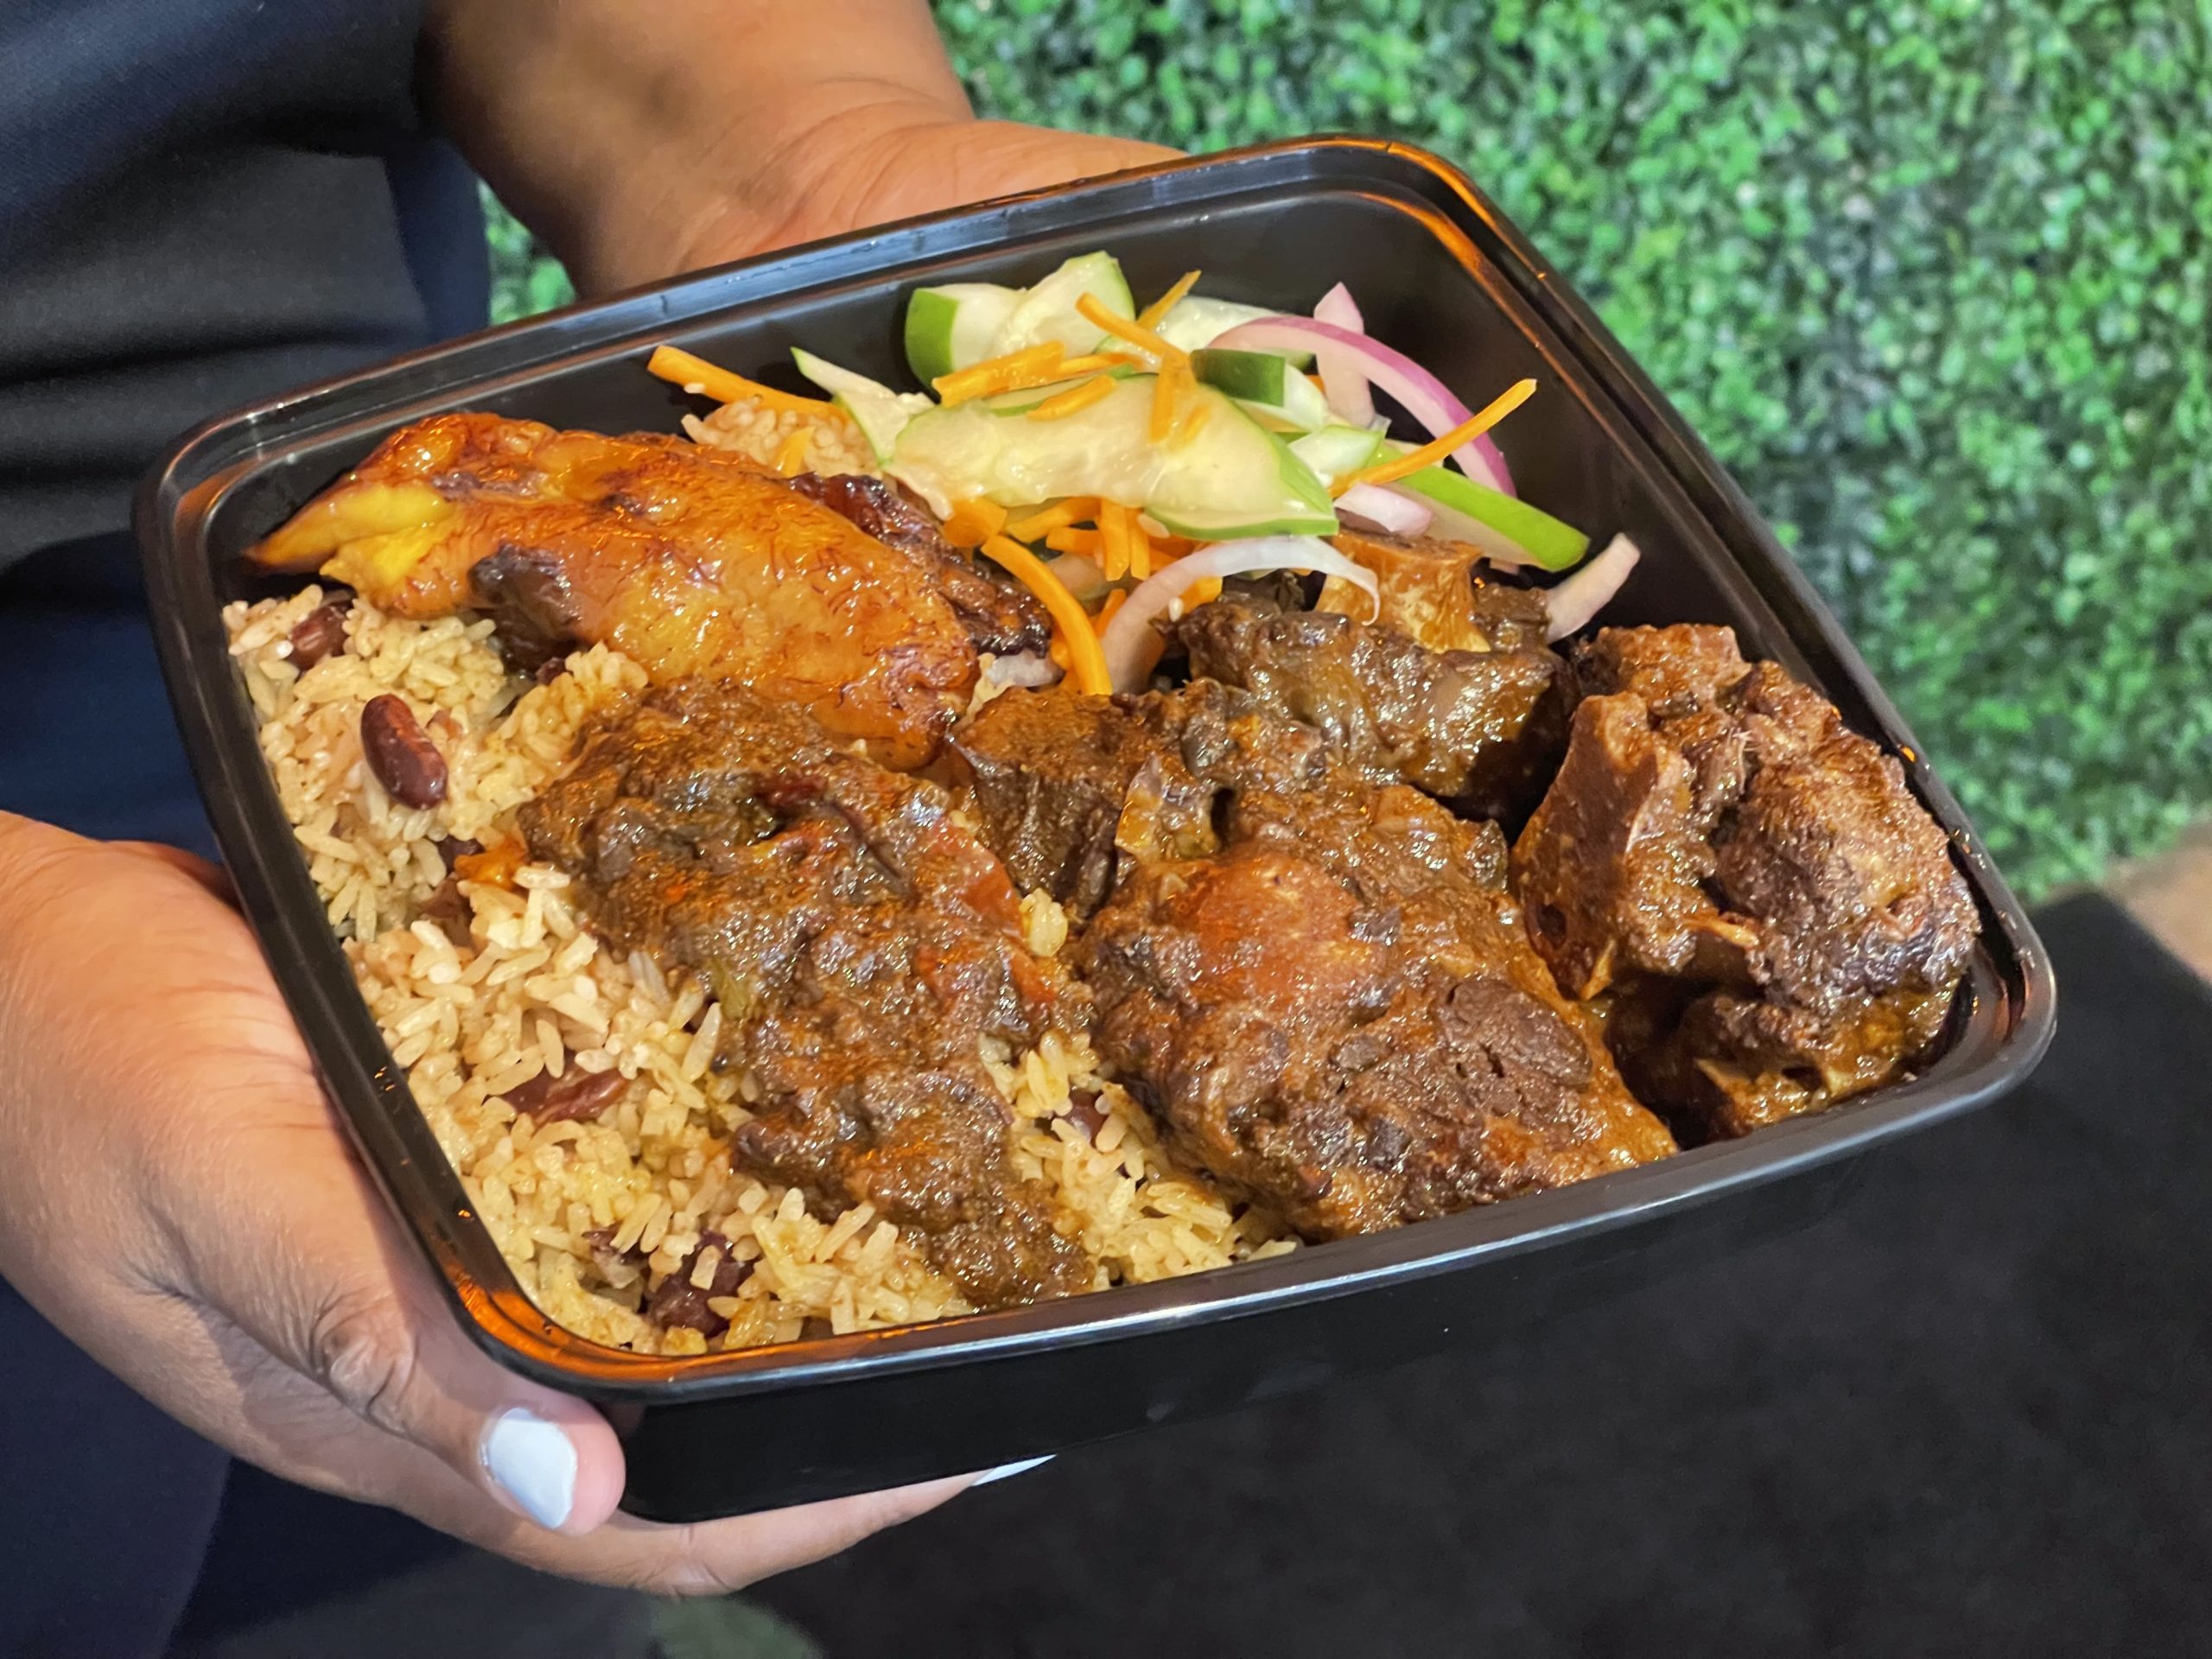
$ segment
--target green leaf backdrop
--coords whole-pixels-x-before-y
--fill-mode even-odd
[[[2212,0],[1827,3],[1447,0],[940,0],[937,16],[981,110],[1010,118],[1120,132],[1203,150],[1300,132],[1344,130],[1407,137],[1462,163],[1574,281],[1743,482],[1840,613],[2015,880],[2031,893],[2099,874],[2115,856],[2154,849],[2212,804]],[[563,302],[566,281],[502,215],[492,231],[502,318]]]

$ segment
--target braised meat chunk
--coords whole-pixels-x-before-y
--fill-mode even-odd
[[[728,683],[690,680],[655,689],[638,708],[594,728],[573,771],[521,813],[532,855],[572,874],[596,925],[618,944],[696,971],[715,993],[724,1021],[721,1062],[742,1067],[753,1117],[735,1132],[733,1157],[755,1173],[798,1187],[825,1219],[861,1201],[921,1239],[937,1264],[977,1306],[1003,1306],[1089,1286],[1082,1254],[1055,1230],[1048,1195],[1008,1164],[1009,1111],[981,1058],[985,1038],[1020,1049],[1081,1022],[1079,992],[1023,945],[1017,899],[1002,866],[951,814],[951,798],[932,784],[888,772],[831,743],[806,715]]]
[[[1537,947],[1569,995],[1586,998],[1656,976],[1709,988],[1631,1075],[1646,1093],[1711,1133],[1738,1134],[1784,1109],[1811,1109],[1891,1079],[1933,1037],[1972,947],[1976,916],[1940,830],[1910,795],[1897,760],[1845,727],[1834,707],[1773,664],[1745,664],[1726,628],[1607,629],[1578,657],[1573,673],[1583,691],[1559,774],[1513,849],[1513,877]]]
[[[1748,918],[1723,914],[1706,890],[1717,863],[1708,840],[1715,818],[1700,809],[1694,768],[1680,750],[1655,734],[1649,709],[1633,693],[1586,699],[1575,711],[1566,754],[1552,785],[1516,847],[1516,889],[1529,912],[1535,942],[1565,994],[1580,999],[1596,995],[1619,978],[1641,972],[1751,982],[1758,937]]]
[[[1128,856],[1193,855],[1216,846],[1211,815],[1222,788],[1262,783],[1299,787],[1320,777],[1328,765],[1319,734],[1268,716],[1254,698],[1202,679],[1173,694],[1084,698],[1065,690],[1012,690],[995,698],[957,727],[949,746],[955,765],[973,789],[990,842],[1023,890],[1046,889],[1079,920],[1093,912],[1113,888],[1121,861]]]
[[[256,550],[267,568],[320,570],[393,614],[418,620],[474,609],[494,615],[515,665],[526,670],[581,643],[606,642],[639,662],[657,680],[704,675],[742,680],[770,700],[807,708],[833,735],[864,739],[886,763],[913,766],[929,759],[976,683],[976,649],[945,587],[944,562],[887,545],[764,469],[712,449],[649,435],[620,439],[476,413],[440,416],[403,429]]]
[[[1157,751],[1155,738],[1115,701],[1016,689],[995,698],[954,728],[949,752],[973,790],[992,846],[1000,853],[1012,878],[1024,891],[1045,889],[1079,918],[1093,912],[1110,891],[1116,874],[1116,830],[1131,781]]]
[[[1714,836],[1719,889],[1734,906],[1760,919],[1767,983],[1790,1005],[1823,1011],[1896,987],[1942,988],[1956,981],[1973,944],[1977,925],[1970,895],[1950,861],[1946,837],[1907,790],[1900,764],[1877,746],[1846,728],[1834,707],[1773,664],[1761,664],[1738,684],[1732,699],[1745,733],[1751,772],[1744,794]]]
[[[1737,1137],[1783,1118],[1825,1107],[1895,1079],[1902,1065],[1926,1048],[1941,1032],[1950,1006],[1950,991],[1902,988],[1855,1000],[1837,1014],[1825,1015],[1730,990],[1710,991],[1691,1001],[1675,1024],[1647,1046],[1622,1049],[1622,1069],[1639,1093],[1689,1114],[1707,1135]]]
[[[1495,650],[1433,652],[1394,629],[1329,613],[1279,612],[1223,600],[1197,607],[1176,624],[1176,635],[1190,655],[1191,673],[1243,689],[1271,712],[1318,728],[1340,753],[1376,782],[1408,782],[1472,817],[1518,820],[1533,805],[1564,741],[1565,705],[1560,661],[1540,645]]]
[[[1675,721],[1717,705],[1723,693],[1743,678],[1751,668],[1741,655],[1732,629],[1717,625],[1684,624],[1664,627],[1605,628],[1576,651],[1573,667],[1578,690],[1585,696],[1632,693],[1643,699],[1660,720]]]
[[[1376,785],[1315,747],[1311,732],[1255,709],[1249,697],[1200,680],[1180,692],[1128,700],[1114,712],[1131,727],[1160,733],[1152,769],[1165,788],[1132,788],[1116,823],[1122,876],[1076,946],[1076,963],[1096,999],[1096,1041],[1185,1156],[1316,1240],[1376,1230],[1643,1162],[1673,1149],[1667,1130],[1630,1097],[1587,1014],[1564,1002],[1525,939],[1516,906],[1502,887],[1503,846],[1494,826],[1461,820],[1408,786]],[[1286,767],[1262,759],[1286,753],[1309,757]]]
[[[1746,980],[1775,988],[1790,1004],[1818,1010],[1900,984],[1948,985],[1961,969],[1975,930],[1971,902],[1939,830],[1910,794],[1897,761],[1845,727],[1834,707],[1774,664],[1745,664],[1725,629],[1606,630],[1575,669],[1580,684],[1624,688],[1586,696],[1574,713],[1567,760],[1516,849],[1516,887],[1532,909],[1539,946],[1569,994],[1587,997],[1628,969]],[[1670,664],[1665,648],[1679,640],[1682,656]],[[1717,958],[1707,945],[1717,936],[1728,948]]]

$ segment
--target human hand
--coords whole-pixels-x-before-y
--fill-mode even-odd
[[[795,134],[751,189],[733,193],[701,217],[657,276],[716,264],[944,209],[1173,160],[1180,152],[1143,142],[975,118],[928,101],[898,99],[844,109],[835,120]]]
[[[514,8],[493,0],[430,0],[425,12],[423,80],[432,108],[479,171],[565,263],[582,293],[603,292],[915,214],[1171,159],[1177,153],[1156,145],[976,119],[939,41],[926,0],[810,0],[804,7],[763,0],[566,0],[518,25]]]
[[[507,1372],[469,1344],[350,1151],[258,949],[210,865],[167,847],[93,842],[0,813],[0,1274],[99,1361],[195,1431],[276,1474],[319,1489],[402,1510],[429,1524],[544,1571],[667,1593],[719,1592],[830,1554],[953,1496],[965,1478],[693,1526],[659,1526],[617,1514],[624,1453],[594,1408]]]

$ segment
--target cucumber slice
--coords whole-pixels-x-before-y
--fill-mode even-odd
[[[918,289],[908,302],[905,327],[905,349],[910,368],[925,383],[980,362],[1050,340],[1058,340],[1073,355],[1096,350],[1105,334],[1076,310],[1078,300],[1088,293],[1115,315],[1134,318],[1135,308],[1117,261],[1109,253],[1094,252],[1071,258],[1031,289],[1018,289],[987,283],[951,284]]]
[[[1096,252],[1071,257],[1022,296],[999,329],[986,356],[1000,356],[1052,340],[1058,340],[1071,355],[1095,351],[1106,336],[1103,331],[1077,312],[1077,301],[1087,294],[1116,315],[1132,319],[1135,314],[1130,291],[1117,261],[1109,253]]]
[[[936,407],[932,399],[918,393],[897,393],[872,379],[829,362],[796,346],[791,354],[800,374],[832,396],[832,401],[854,421],[880,464],[891,459],[899,433],[912,416]]]
[[[1220,335],[1240,325],[1282,313],[1191,294],[1171,308],[1155,331],[1170,344],[1189,353],[1210,346]],[[1274,353],[1301,369],[1312,365],[1312,353]]]
[[[1330,412],[1324,393],[1304,374],[1280,356],[1261,352],[1203,349],[1191,355],[1193,374],[1200,381],[1224,391],[1267,422],[1279,423],[1297,432],[1313,432],[1330,423]]]
[[[1548,570],[1564,570],[1578,563],[1588,550],[1588,536],[1538,509],[1441,466],[1428,467],[1396,481],[1395,487],[1415,492],[1435,509],[1430,533],[1465,542],[1516,562],[1531,562]]]
[[[1325,486],[1333,486],[1339,480],[1373,463],[1381,451],[1384,435],[1376,429],[1332,423],[1290,442],[1290,448],[1316,475]]]
[[[1023,297],[1022,291],[990,283],[961,283],[920,289],[908,300],[903,343],[910,368],[924,384],[990,357],[993,340]]]
[[[1093,495],[1141,505],[1172,532],[1213,540],[1277,533],[1332,533],[1337,520],[1325,489],[1289,448],[1219,391],[1202,385],[1197,394],[1211,404],[1199,429],[1180,446],[1155,445],[1148,435],[1154,377],[1139,374],[1124,378],[1102,400],[1057,421],[1004,420],[982,399],[918,415],[905,427],[888,471],[929,499],[950,500],[981,496],[1013,508],[1075,495]]]
[[[1338,529],[1333,502],[1319,481],[1280,436],[1268,431],[1225,397],[1198,433],[1175,454],[1166,474],[1145,504],[1147,511],[1171,532],[1204,542],[1274,535],[1330,535]]]

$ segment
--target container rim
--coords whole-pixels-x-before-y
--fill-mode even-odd
[[[473,1338],[503,1365],[597,1401],[664,1404],[797,1389],[1130,1337],[1354,1294],[1657,1219],[1844,1157],[1984,1103],[2018,1084],[2042,1058],[2056,1027],[2056,988],[2047,956],[2025,914],[1889,699],[1742,492],[1590,309],[1471,180],[1440,156],[1395,140],[1333,136],[1265,144],[1018,194],[724,265],[429,348],[208,420],[181,437],[142,482],[133,505],[160,654],[186,745],[246,909],[302,1028],[355,1037],[365,1025],[382,1064],[358,1080],[334,1067],[325,1082],[344,1122]],[[566,1332],[531,1305],[473,1212],[346,975],[345,1008],[310,964],[339,953],[316,906],[308,907],[321,941],[309,938],[293,900],[312,889],[288,834],[271,841],[265,817],[229,782],[257,748],[218,692],[184,575],[209,512],[239,480],[294,446],[353,427],[378,430],[395,407],[465,390],[482,393],[554,365],[623,352],[644,337],[851,280],[960,259],[1081,225],[1105,236],[1156,207],[1247,195],[1289,181],[1380,195],[1488,242],[1483,264],[1542,319],[1620,423],[1722,543],[1829,691],[1847,684],[1905,766],[1911,784],[1945,830],[1982,913],[1975,999],[2002,1027],[1994,1052],[1957,1077],[1942,1065],[1832,1110],[1553,1192],[1186,1277],[927,1324],[720,1354],[664,1358],[609,1348]],[[396,1189],[399,1171],[445,1194],[436,1211]]]

